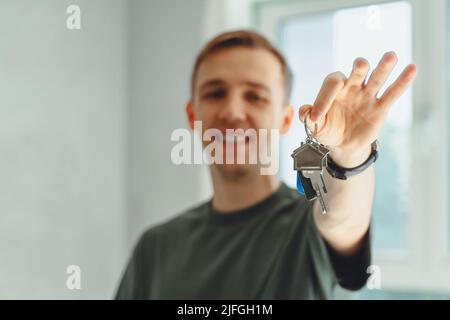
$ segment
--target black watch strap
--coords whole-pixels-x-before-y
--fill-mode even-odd
[[[347,180],[349,177],[354,176],[362,172],[366,169],[377,160],[378,156],[378,151],[379,147],[377,139],[371,145],[372,151],[370,155],[366,161],[360,165],[356,167],[352,168],[345,168],[338,166],[328,155],[327,160],[327,170],[332,177],[343,180]]]

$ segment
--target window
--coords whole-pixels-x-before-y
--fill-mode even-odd
[[[411,61],[411,10],[409,2],[396,2],[396,3],[347,9],[304,17],[300,16],[287,18],[278,26],[279,44],[293,70],[296,80],[293,101],[308,101],[312,103],[325,76],[334,70],[351,70],[353,59],[358,56],[366,57],[374,67],[384,52],[394,50],[400,59],[394,74],[384,88],[401,72],[401,67]],[[411,94],[409,90],[393,107],[379,140],[383,150],[377,163],[377,183],[374,211],[374,228],[378,229],[374,234],[375,250],[394,251],[407,251],[407,229],[410,193],[410,131],[412,127],[412,111]],[[287,155],[299,142],[299,133],[304,134],[302,126],[294,125],[281,148],[283,155]],[[284,156],[281,177],[294,187],[296,175],[291,169],[289,157]]]
[[[334,71],[350,72],[354,58],[361,56],[369,60],[373,69],[385,51],[395,50],[399,59],[397,66],[381,92],[396,78],[405,65],[413,61],[418,65],[418,76],[412,89],[408,90],[393,106],[379,137],[381,148],[380,157],[376,164],[376,189],[373,213],[374,264],[379,265],[382,273],[382,289],[393,291],[384,297],[437,297],[431,293],[450,297],[450,245],[447,196],[448,184],[448,149],[441,146],[450,146],[446,132],[447,118],[446,70],[447,60],[447,2],[439,0],[427,2],[414,0],[408,1],[379,1],[357,0],[336,1],[322,0],[310,0],[257,2],[253,8],[255,27],[277,44],[287,58],[295,77],[293,96],[291,100],[296,107],[313,102],[325,76]],[[297,119],[281,144],[280,177],[289,184],[295,187],[295,173],[292,169],[290,154],[305,138],[303,126]],[[382,297],[383,293],[376,292],[372,297]]]

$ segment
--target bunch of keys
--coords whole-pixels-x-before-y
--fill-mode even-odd
[[[307,120],[310,110],[305,114],[304,124],[307,137],[305,142],[302,142],[300,147],[294,150],[291,156],[294,158],[294,168],[297,172],[297,188],[300,193],[305,195],[308,200],[311,201],[317,199],[319,200],[323,214],[329,212],[326,199],[327,195],[327,190],[323,175],[323,170],[327,165],[327,156],[330,151],[323,145],[319,143],[315,137],[315,133],[317,132],[317,122],[315,125],[315,132],[314,134],[310,131],[307,125]]]

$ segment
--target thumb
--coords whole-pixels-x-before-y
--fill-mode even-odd
[[[299,118],[302,123],[304,123],[306,113],[308,112],[306,111],[312,110],[313,106],[308,104],[305,104],[299,108]],[[311,127],[311,125],[313,122],[311,120],[311,112],[308,116],[307,123],[308,121],[308,127]]]
[[[299,117],[300,121],[304,124],[306,114],[310,111],[308,115],[307,122],[309,130],[314,134],[316,134],[316,138],[323,134],[323,129],[325,122],[325,117],[322,117],[319,122],[315,122],[311,120],[311,114],[313,107],[312,105],[307,104],[302,106],[299,109]],[[316,125],[317,123],[317,127],[316,129]]]

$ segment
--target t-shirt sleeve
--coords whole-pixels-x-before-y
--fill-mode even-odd
[[[359,248],[357,252],[349,256],[345,256],[337,252],[325,241],[326,248],[339,285],[345,289],[350,290],[359,290],[365,285],[369,275],[367,270],[371,263],[370,226],[369,227],[363,238]]]
[[[142,252],[147,250],[149,246],[151,247],[146,234],[143,234],[136,244],[123,274],[115,295],[115,300],[133,300],[144,299],[143,288],[144,281],[147,276],[142,273],[143,269],[143,255],[151,252]]]
[[[330,268],[334,276],[334,281],[339,284],[342,288],[353,291],[361,289],[365,285],[367,280],[370,275],[367,270],[371,263],[371,251],[370,230],[370,226],[363,237],[359,248],[356,253],[349,256],[340,254],[333,249],[322,236],[315,223],[313,218],[312,205],[312,201],[309,208],[307,220],[311,231],[311,237],[312,255],[317,268]]]
[[[136,283],[137,285],[138,269],[138,259],[136,252],[137,246],[129,259],[125,271],[124,271],[115,296],[115,300],[130,300],[138,298],[137,288]]]

